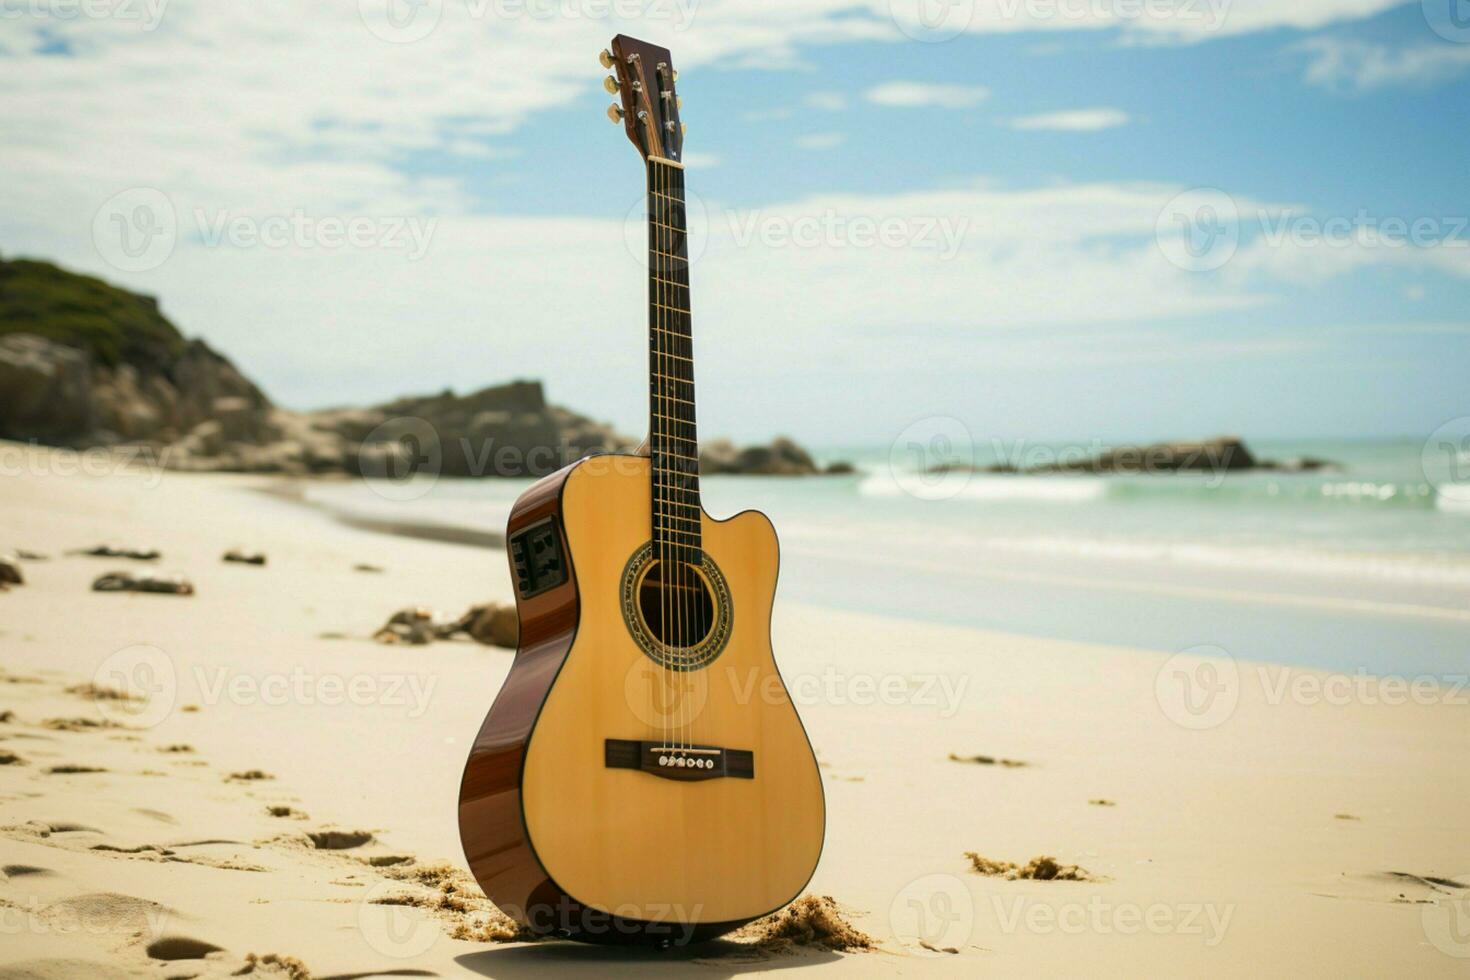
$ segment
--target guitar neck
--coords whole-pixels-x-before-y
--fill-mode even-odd
[[[649,426],[653,485],[653,542],[696,557],[701,547],[699,477],[685,199],[683,165],[657,156],[647,159],[648,190],[650,422]]]

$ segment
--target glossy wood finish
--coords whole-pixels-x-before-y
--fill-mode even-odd
[[[543,701],[570,648],[576,628],[578,607],[575,565],[565,584],[516,604],[521,632],[514,663],[472,746],[462,778],[459,805],[459,830],[467,862],[483,890],[504,911],[525,925],[532,925],[529,909],[538,902],[556,903],[562,898],[531,851],[522,820],[520,781],[525,745]],[[562,489],[575,464],[542,479],[524,492],[513,508],[507,525],[507,538],[551,515],[560,520]]]
[[[650,539],[648,459],[605,455],[585,461],[531,489],[512,513],[511,533],[555,511],[561,520],[573,574],[567,585],[521,604],[522,650],[471,752],[461,793],[461,833],[470,866],[492,900],[523,922],[597,941],[685,941],[713,936],[784,905],[806,885],[820,855],[826,816],[815,758],[771,656],[769,626],[779,554],[775,534],[764,515],[748,511],[722,523],[703,515],[704,547],[728,578],[736,622],[724,653],[711,666],[692,672],[668,672],[642,653],[626,629],[619,604],[619,579],[629,556]],[[684,735],[694,742],[753,751],[756,778],[683,782],[605,765],[605,738],[666,739],[682,713]],[[604,926],[584,928],[597,914]]]

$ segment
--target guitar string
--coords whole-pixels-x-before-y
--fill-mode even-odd
[[[703,635],[699,627],[699,602],[696,589],[700,589],[696,566],[700,556],[700,547],[692,546],[688,548],[688,562],[680,564],[682,595],[686,609],[686,621],[682,626],[691,661],[688,666],[685,689],[689,702],[689,717],[685,740],[691,749],[695,743],[694,730],[698,714],[697,688],[699,679],[693,661],[693,650]],[[697,494],[691,492],[696,479],[698,447],[693,437],[695,409],[692,396],[689,405],[680,405],[681,442],[688,447],[688,458],[681,458],[681,485],[687,503],[697,499]],[[677,306],[686,312],[680,314],[682,330],[679,337],[687,360],[680,362],[693,388],[692,307],[687,259],[682,270],[675,270],[670,279],[683,287],[673,287],[684,295]],[[683,170],[670,167],[676,191],[671,197],[673,206],[677,211],[677,232],[681,237],[673,254],[688,255],[688,229]],[[702,546],[701,512],[686,506],[695,528],[692,539]]]
[[[693,672],[689,658],[693,655],[690,628],[690,584],[688,580],[693,548],[686,542],[680,551],[681,559],[676,562],[679,608],[676,614],[677,633],[684,648],[682,669],[680,673],[680,694],[685,720],[683,739],[687,761],[693,744],[692,732],[696,711],[692,690]],[[672,247],[669,254],[678,255],[685,247],[684,214],[679,206],[681,188],[676,186],[680,181],[681,171],[666,164],[669,176],[665,199],[670,211],[669,233]],[[668,275],[668,288],[674,310],[689,310],[687,290],[680,296],[678,273],[674,268]],[[687,460],[683,451],[678,454],[678,482],[681,512],[687,511],[688,489]],[[674,313],[676,328],[670,339],[671,344],[680,345],[681,357],[689,356],[679,343],[687,332],[688,313],[683,312]],[[675,420],[680,432],[675,442],[683,449],[688,442],[683,433],[688,409],[680,402],[676,407]],[[688,361],[680,360],[675,363],[681,373],[689,371]]]
[[[648,203],[651,253],[649,257],[650,289],[654,304],[655,338],[655,387],[657,411],[651,426],[656,444],[651,467],[651,477],[655,487],[654,534],[658,542],[657,568],[659,573],[660,611],[659,638],[664,654],[664,669],[661,718],[664,731],[664,750],[669,751],[672,740],[670,729],[677,726],[668,703],[671,685],[667,667],[670,660],[669,627],[671,604],[668,571],[669,537],[663,529],[668,502],[668,488],[660,472],[667,449],[667,401],[665,325],[666,312],[659,286],[654,253],[663,245],[657,204],[660,187],[660,173],[657,162],[649,161],[649,186],[651,191]]]

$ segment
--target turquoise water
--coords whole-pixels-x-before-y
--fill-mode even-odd
[[[805,603],[1007,631],[1172,651],[1200,645],[1218,645],[1239,658],[1371,673],[1462,675],[1470,671],[1470,487],[1450,480],[1462,460],[1426,458],[1421,441],[1252,443],[1259,457],[1310,455],[1342,463],[1338,472],[1115,476],[1024,476],[926,473],[929,454],[875,449],[826,452],[858,463],[859,474],[796,479],[729,477],[704,480],[704,504],[717,518],[753,507],[771,515],[782,540],[781,595]],[[497,530],[525,481],[440,481],[415,501],[391,501],[364,483],[314,486],[312,496],[336,510]],[[976,464],[1064,447],[998,446],[975,448]]]

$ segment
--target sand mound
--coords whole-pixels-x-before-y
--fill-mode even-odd
[[[1048,856],[1037,856],[1024,865],[1018,865],[1012,862],[988,859],[975,852],[965,852],[965,856],[970,860],[974,871],[983,875],[1003,877],[1009,880],[1048,880],[1086,881],[1095,880],[1089,872],[1075,865],[1062,865],[1055,858]]]
[[[866,951],[876,948],[876,941],[847,922],[835,900],[829,896],[806,895],[776,913],[748,924],[732,934],[736,939],[751,940],[759,947],[780,950],[794,945],[819,947],[835,951]]]

